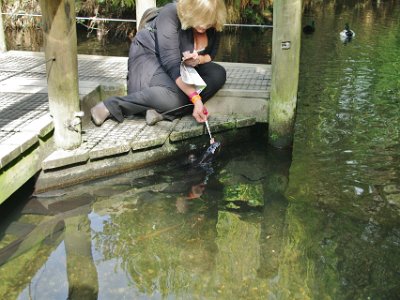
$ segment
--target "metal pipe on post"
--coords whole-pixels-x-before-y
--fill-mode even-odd
[[[290,146],[293,141],[293,135],[297,98],[299,75],[300,52],[301,40],[301,0],[282,0],[273,2],[273,29],[272,62],[272,73],[268,123],[269,121],[268,138],[270,144],[278,148],[284,148]]]
[[[53,58],[55,59],[46,64],[50,112],[53,118],[54,126],[54,139],[57,147],[66,150],[74,149],[80,146],[81,142],[80,105],[78,82],[77,38],[76,32],[75,0],[40,0],[40,4],[43,16],[42,18],[46,60]]]
[[[0,53],[8,51],[7,50],[5,38],[5,35],[3,23],[2,6],[2,1],[0,0]]]
[[[142,16],[145,11],[150,8],[156,7],[156,0],[137,0],[136,3],[136,28],[137,30]]]

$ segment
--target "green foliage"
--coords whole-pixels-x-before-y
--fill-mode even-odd
[[[157,7],[163,6],[164,5],[168,3],[170,3],[173,1],[169,0],[157,0],[156,3]]]
[[[262,16],[257,10],[252,7],[246,7],[243,12],[244,20],[242,20],[246,23],[260,24],[265,23],[262,21],[264,21]]]
[[[40,13],[39,0],[4,0],[0,1],[0,5],[2,9],[2,13],[20,13],[33,14]],[[26,16],[16,16],[6,15],[4,18],[4,27],[14,29],[23,29],[40,28],[40,18],[36,17]]]
[[[136,0],[75,0],[77,15],[80,16],[91,17],[91,16],[119,18],[135,18]],[[228,22],[234,23],[239,22],[257,24],[264,24],[270,21],[270,9],[272,5],[272,0],[225,0],[228,11]],[[36,13],[40,12],[39,0],[2,0],[3,12],[16,11],[30,13]],[[157,0],[155,4],[159,7],[172,2],[172,0]],[[24,21],[23,27],[35,27],[35,23]],[[20,21],[15,20],[6,20],[6,25],[20,23]],[[117,27],[117,25],[109,23],[106,28],[110,30],[112,26]],[[24,18],[18,17],[19,20]],[[30,21],[34,19],[29,18]]]
[[[265,24],[272,21],[271,20],[272,5],[273,1],[271,0],[225,0],[228,12],[228,18],[231,23],[238,22],[252,24]]]
[[[127,8],[131,8],[135,7],[135,0],[114,0],[110,1],[104,0],[99,0],[99,3],[108,5],[107,4],[108,1],[110,3],[112,8],[118,8],[116,7]]]

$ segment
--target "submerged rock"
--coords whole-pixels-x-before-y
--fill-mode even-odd
[[[224,186],[224,200],[228,202],[234,202],[238,201],[245,202],[248,206],[255,207],[260,206],[264,206],[264,194],[263,187],[261,183],[249,184],[251,183],[237,183],[239,184]],[[233,206],[229,208],[234,208]]]

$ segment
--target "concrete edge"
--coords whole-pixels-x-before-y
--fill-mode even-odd
[[[208,136],[202,134],[202,136],[173,143],[168,140],[160,147],[141,151],[130,152],[120,155],[108,157],[88,163],[84,165],[74,165],[67,168],[63,168],[50,170],[42,170],[38,177],[35,188],[35,194],[42,193],[50,190],[59,189],[94,180],[143,168],[184,154],[193,152],[193,144],[198,145],[197,149],[203,149],[208,143]],[[250,133],[253,127],[244,127],[224,132],[223,137],[217,132],[217,139],[221,141],[225,145],[230,144],[242,139],[248,139],[251,135]]]

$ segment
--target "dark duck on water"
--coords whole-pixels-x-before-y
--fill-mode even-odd
[[[308,24],[303,27],[303,32],[306,34],[310,34],[314,33],[315,29],[315,21],[311,21],[311,24]]]

